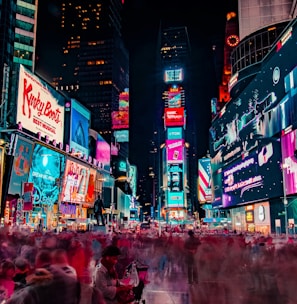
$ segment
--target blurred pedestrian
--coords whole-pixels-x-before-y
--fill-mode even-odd
[[[120,250],[117,246],[109,245],[103,249],[102,253],[102,257],[99,264],[95,267],[94,281],[95,287],[99,289],[102,293],[105,300],[107,304],[116,304],[114,303],[122,304],[125,297],[126,301],[130,296],[131,302],[134,298],[131,285],[122,285],[119,281],[115,266],[117,264],[119,255],[121,254]]]
[[[1,299],[0,303],[4,303],[1,301],[6,301],[11,297],[14,292],[16,284],[13,279],[13,278],[15,274],[15,266],[13,262],[8,259],[4,260],[3,260],[0,266],[0,299]]]
[[[105,224],[105,220],[103,214],[103,210],[105,210],[104,206],[103,201],[100,195],[98,195],[98,197],[96,201],[94,203],[94,212],[96,221],[98,226],[100,225],[100,218],[101,220],[102,226],[106,225]]]
[[[198,267],[195,258],[196,252],[197,254],[198,247],[201,243],[199,239],[200,238],[195,237],[194,232],[193,230],[189,230],[188,233],[188,237],[185,241],[184,245],[185,253],[185,258],[187,270],[188,284],[198,283]]]

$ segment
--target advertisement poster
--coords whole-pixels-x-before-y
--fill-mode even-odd
[[[90,172],[90,168],[78,162],[68,159],[67,159],[65,168],[65,172],[63,182],[63,187],[61,195],[61,201],[65,202],[80,203],[85,202],[85,198],[87,193],[89,178]]]
[[[113,111],[112,114],[112,129],[128,129],[129,127],[129,111],[125,111],[122,110],[118,111]]]
[[[203,158],[198,160],[198,198],[200,202],[212,202],[212,198],[211,177],[211,162],[210,158]]]
[[[65,161],[65,156],[40,144],[36,144],[33,151],[32,164],[29,175],[28,182],[34,184],[34,204],[45,204],[52,205],[58,201],[60,190],[60,186],[57,182],[61,176],[64,171]]]
[[[166,108],[164,109],[165,113],[164,112],[165,125],[166,127],[175,126],[184,126],[185,119],[184,114],[184,108],[182,107],[178,108]]]
[[[26,182],[26,183],[23,184],[23,211],[30,211],[33,209],[33,205],[34,195],[33,197],[34,189],[34,185],[35,184]]]
[[[184,158],[183,151],[184,153],[184,140],[182,139],[178,139],[180,140],[166,140],[167,154],[167,159],[168,163],[178,163],[183,162]]]
[[[49,140],[56,140],[57,143],[63,143],[64,125],[64,105],[65,101],[64,97],[46,83],[30,72],[20,64],[19,79],[19,84],[17,102],[18,103],[17,110],[17,123],[21,123],[22,127],[36,134],[40,132],[42,136],[48,136]]]
[[[96,153],[96,158],[101,164],[102,162],[102,168],[107,171],[109,172],[110,170],[111,153],[111,149],[110,146],[103,138],[100,134],[97,134]]]
[[[75,150],[75,152],[80,152],[84,155],[89,156],[88,144],[88,140],[90,123],[91,116],[90,111],[83,106],[77,101],[75,99],[71,99],[71,117],[70,136],[70,140],[69,144],[70,148]]]
[[[90,171],[88,184],[87,191],[85,199],[85,202],[88,203],[93,204],[96,198],[95,199],[95,194],[96,176],[96,170],[91,168]]]
[[[22,184],[27,182],[30,168],[33,148],[32,145],[34,144],[30,141],[17,135],[16,134],[17,138],[16,145],[11,173],[8,191],[9,194],[13,195],[17,194],[22,195]]]

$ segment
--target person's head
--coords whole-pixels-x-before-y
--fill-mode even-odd
[[[102,259],[103,259],[109,264],[113,266],[118,262],[118,258],[121,253],[120,249],[116,246],[112,245],[108,245],[110,246],[105,247],[102,252]]]
[[[59,248],[57,249],[55,249],[52,253],[52,260],[53,264],[68,264],[68,260],[67,251],[63,249]]]
[[[193,230],[189,230],[188,233],[188,235],[191,236],[189,237],[194,236],[194,231]]]
[[[0,265],[0,276],[4,278],[12,279],[14,277],[15,273],[15,264],[11,261],[7,259],[6,259],[2,261]]]
[[[51,251],[46,249],[41,249],[37,254],[35,260],[35,267],[38,268],[46,267],[50,265],[51,265],[52,261]]]
[[[28,260],[22,257],[17,257],[14,262],[16,269],[17,272],[20,273],[25,273],[29,271],[30,269],[30,264]]]

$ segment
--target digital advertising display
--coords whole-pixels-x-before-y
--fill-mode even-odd
[[[89,140],[89,132],[91,115],[90,111],[74,99],[71,99],[71,109],[70,132],[70,136],[69,143],[70,149],[74,149],[75,152],[80,152],[84,155],[89,156],[89,146],[88,148],[89,143],[88,138]]]
[[[183,208],[184,206],[184,192],[168,192],[167,190],[167,207],[172,208]]]
[[[175,90],[173,91],[168,91],[167,100],[167,107],[170,108],[177,108],[182,106],[182,92],[179,90]]]
[[[282,185],[279,181],[282,179],[281,164],[281,149],[279,140],[264,145],[253,151],[246,157],[243,159],[235,162],[225,168],[222,173],[223,182],[223,197],[222,199],[223,207],[230,207],[240,204],[244,204],[270,198],[280,197],[283,193]]]
[[[168,128],[167,129],[167,139],[182,139],[183,137],[183,128],[179,127],[170,127]]]
[[[167,167],[167,187],[170,192],[179,192],[183,191],[183,165],[182,163],[180,164],[168,164]]]
[[[27,182],[28,180],[31,163],[32,158],[33,146],[33,142],[25,138],[18,136],[20,135],[15,135],[16,139],[14,142],[15,147],[14,148],[14,157],[11,172],[8,190],[8,194],[14,195],[17,194],[22,195],[22,191],[23,183]]]
[[[47,136],[51,140],[56,140],[57,143],[63,143],[64,131],[64,110],[65,98],[45,82],[33,74],[22,65],[20,65],[19,76],[19,82],[17,102],[17,113],[16,117],[17,123],[21,123],[22,127],[36,134],[40,132],[42,136]]]
[[[176,139],[169,140],[169,139],[164,142],[166,142],[167,158],[167,162],[170,163],[174,163],[183,162],[184,158],[184,139]]]
[[[118,131],[114,131],[114,136],[116,140],[116,142],[120,143],[129,142],[129,130],[116,130]]]
[[[238,158],[243,154],[254,149],[257,145],[259,140],[267,139],[273,136],[279,136],[282,130],[290,126],[295,130],[297,123],[297,80],[297,60],[292,51],[294,49],[297,38],[296,28],[293,30],[292,36],[277,52],[275,47],[271,49],[270,53],[262,63],[261,72],[256,75],[239,95],[228,103],[224,107],[213,120],[210,130],[210,153],[211,157],[216,163],[218,167],[231,162]]]
[[[114,111],[111,113],[112,117],[112,129],[129,129],[129,111],[126,111],[121,110],[117,111]]]
[[[111,153],[111,148],[110,146],[98,132],[97,136],[96,149],[96,158],[101,164],[102,162],[102,169],[103,169],[109,172],[110,171]]]
[[[124,111],[129,111],[129,91],[127,88],[125,91],[120,93],[119,96],[119,110]]]
[[[184,126],[185,119],[184,114],[184,108],[182,107],[178,108],[164,108],[164,122],[166,127],[175,126]]]
[[[80,162],[68,159],[66,161],[65,171],[63,179],[63,185],[61,195],[61,201],[65,202],[76,203],[80,203],[85,202],[85,198],[87,194],[89,178],[90,174],[90,168]]]
[[[58,201],[60,190],[59,181],[64,171],[65,165],[65,156],[62,154],[39,144],[35,144],[33,151],[32,159],[32,163],[29,175],[28,182],[33,183],[34,187],[33,193],[34,199],[34,204],[45,204],[52,205]]]
[[[296,194],[297,192],[297,182],[296,184],[297,178],[297,151],[296,130],[294,130],[285,135],[281,137],[282,155],[282,159],[284,174],[285,184],[286,190],[286,194],[290,195],[291,194]]]
[[[164,73],[164,81],[165,83],[176,82],[182,82],[184,80],[184,76],[183,69],[181,68],[179,69],[173,69],[165,70]]]
[[[96,197],[95,189],[96,181],[96,179],[97,172],[95,169],[91,168],[89,170],[89,178],[88,182],[87,191],[85,198],[85,202],[91,204],[92,206],[97,198]]]
[[[212,200],[211,178],[211,163],[210,158],[202,158],[198,160],[198,198],[200,202],[211,202]]]

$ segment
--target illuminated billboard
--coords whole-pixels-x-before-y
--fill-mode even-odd
[[[17,110],[16,121],[21,123],[22,127],[36,134],[40,132],[42,136],[47,136],[51,140],[56,140],[57,143],[63,143],[64,131],[64,105],[65,101],[64,97],[46,83],[30,72],[24,66],[20,65],[19,76],[19,82],[17,102]]]
[[[13,134],[12,144],[14,148],[12,152],[14,156],[13,163],[11,171],[8,193],[13,195],[17,194],[22,195],[22,186],[28,179],[31,163],[32,154],[33,150],[33,142],[29,140],[18,135]]]
[[[168,127],[173,126],[171,127],[178,126],[184,126],[185,119],[184,114],[184,108],[182,107],[180,108],[164,108],[164,114],[165,126]]]
[[[184,178],[183,171],[183,164],[168,164],[167,169],[167,187],[170,192],[179,192],[183,191],[183,176]]]
[[[225,168],[222,172],[223,181],[222,182],[223,192],[222,201],[223,207],[231,207],[239,204],[243,204],[266,199],[280,197],[283,193],[282,185],[279,181],[282,179],[282,175],[280,162],[281,158],[280,143],[281,142],[275,141],[263,145],[252,151],[243,159],[238,160]]]
[[[169,91],[168,94],[167,100],[167,104],[168,108],[177,108],[182,106],[182,95],[181,91]]]
[[[97,133],[96,152],[96,158],[101,164],[102,162],[102,169],[103,169],[109,172],[110,171],[111,153],[111,148],[110,146],[99,133]]]
[[[119,110],[124,111],[129,111],[129,91],[127,88],[125,91],[120,93],[119,96]]]
[[[61,195],[61,202],[80,203],[85,202],[85,198],[87,193],[90,172],[90,168],[80,162],[69,159],[67,159],[65,169],[63,180],[63,185]]]
[[[91,168],[89,169],[90,171],[88,184],[87,191],[85,199],[85,202],[90,204],[93,205],[95,200],[97,199],[96,196],[95,190],[96,180],[97,171],[94,169]]]
[[[33,193],[34,197],[34,204],[45,204],[52,205],[58,201],[60,190],[59,185],[59,181],[64,170],[65,162],[65,156],[62,154],[39,144],[35,144],[32,157],[32,163],[28,179],[28,183],[33,183],[34,187]]]
[[[164,81],[165,83],[176,82],[182,82],[184,79],[184,73],[182,68],[178,68],[180,69],[173,69],[165,70],[164,73]]]
[[[126,111],[120,110],[118,111],[114,111],[110,114],[112,114],[112,129],[128,129],[129,127],[129,111]]]
[[[167,129],[167,139],[182,139],[183,137],[183,129],[180,127],[170,127],[168,128]]]
[[[183,208],[184,206],[184,192],[167,192],[167,207],[172,208]]]
[[[198,160],[198,198],[200,202],[210,202],[212,201],[211,180],[211,163],[210,158],[202,158]]]
[[[121,143],[125,142],[129,142],[129,130],[116,130],[118,131],[114,131],[114,136],[116,140],[116,142]]]
[[[89,151],[88,147],[89,143],[88,140],[90,124],[91,115],[90,111],[74,99],[71,99],[71,111],[70,130],[70,134],[69,143],[70,149],[74,149],[75,152],[80,152],[84,155],[89,156]]]
[[[282,155],[282,161],[284,169],[284,176],[286,188],[286,194],[290,195],[291,194],[296,194],[297,192],[297,155],[296,153],[297,149],[296,130],[295,130],[281,137]]]
[[[169,163],[174,163],[183,162],[184,158],[184,139],[170,139],[166,140],[167,159],[168,164]]]

